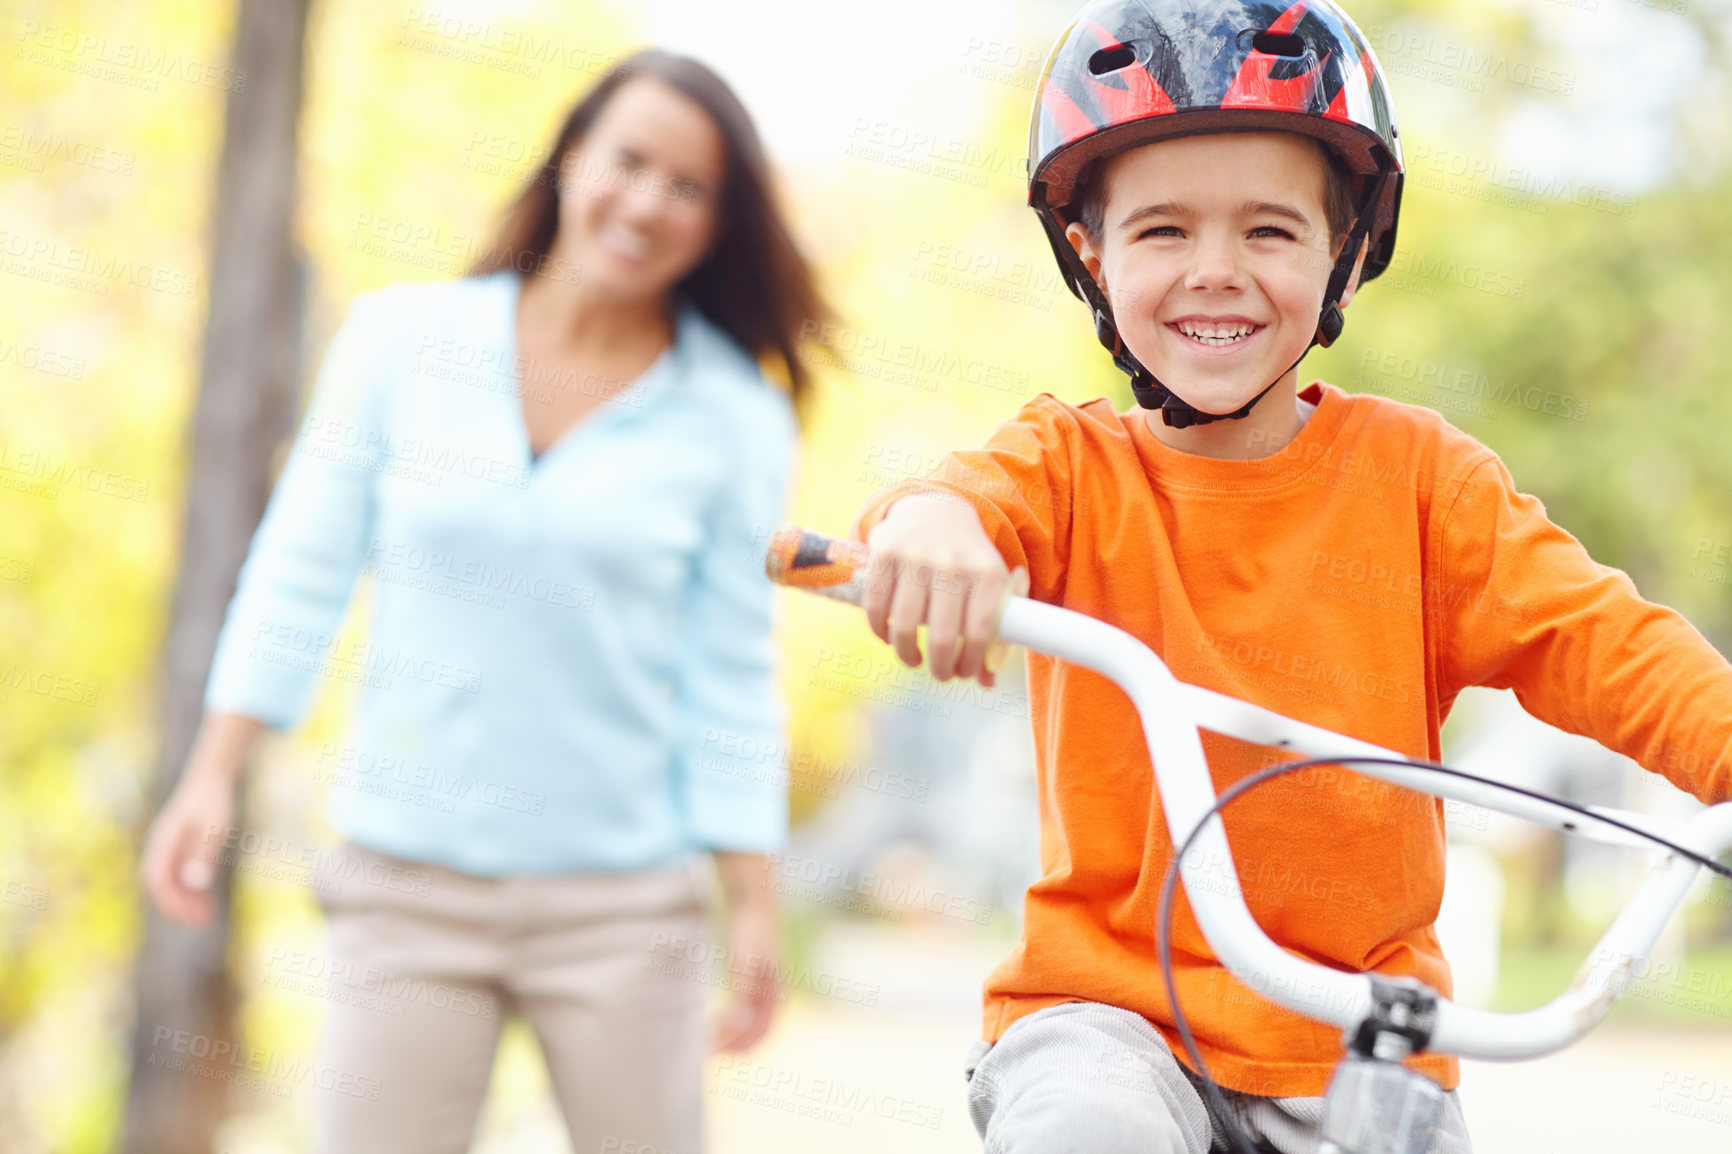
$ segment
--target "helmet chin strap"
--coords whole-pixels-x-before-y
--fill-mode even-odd
[[[1317,346],[1330,347],[1343,331],[1345,319],[1339,303],[1357,261],[1358,253],[1375,218],[1375,211],[1390,173],[1389,167],[1381,165],[1357,211],[1354,223],[1335,262],[1311,341],[1297,359],[1254,397],[1237,410],[1224,414],[1208,413],[1188,404],[1145,368],[1124,344],[1103,293],[1090,275],[1083,278],[1085,298],[1093,310],[1098,340],[1111,353],[1114,364],[1129,376],[1134,397],[1141,407],[1160,411],[1166,425],[1180,429],[1226,420],[1238,420],[1248,417],[1255,406]]]

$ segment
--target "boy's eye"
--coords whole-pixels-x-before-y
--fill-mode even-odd
[[[1181,230],[1176,226],[1157,226],[1144,230],[1137,235],[1136,239],[1140,240],[1152,236],[1166,236],[1175,237],[1183,235]]]
[[[1253,238],[1266,237],[1271,237],[1289,239],[1294,239],[1293,234],[1287,230],[1273,226],[1261,226],[1251,230],[1249,234]]]

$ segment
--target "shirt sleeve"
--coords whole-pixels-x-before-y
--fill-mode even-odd
[[[1442,676],[1447,693],[1471,684],[1513,689],[1523,706],[1542,721],[1601,742],[1709,804],[1732,800],[1732,665],[1679,613],[1643,599],[1625,573],[1596,563],[1573,537],[1550,521],[1538,499],[1518,492],[1501,462],[1491,456],[1471,473],[1442,524],[1440,550],[1445,579],[1427,590],[1429,607],[1443,621]]]
[[[374,512],[374,481],[386,438],[377,361],[380,301],[371,294],[357,299],[326,351],[307,413],[251,543],[217,641],[204,700],[205,710],[246,714],[280,730],[295,725],[307,711],[321,671],[328,661],[362,564]]]
[[[1062,591],[1075,496],[1071,481],[1071,420],[1058,400],[1044,394],[1026,403],[1016,417],[1000,425],[983,448],[949,453],[929,475],[900,483],[873,495],[857,515],[850,536],[863,542],[896,500],[915,492],[946,492],[962,498],[973,507],[1008,567],[1029,569],[1031,598],[1055,602]]]
[[[784,513],[797,437],[791,407],[782,394],[762,385],[767,395],[750,428],[734,439],[744,450],[709,517],[709,535],[695,568],[685,604],[685,638],[676,674],[683,734],[674,771],[681,807],[692,842],[702,849],[762,853],[778,849],[786,843],[788,820],[785,708],[778,687],[772,628],[773,587],[762,563],[768,539]]]

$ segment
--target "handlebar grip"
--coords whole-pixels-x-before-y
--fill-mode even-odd
[[[802,589],[854,605],[861,605],[869,556],[867,545],[824,535],[796,526],[783,526],[773,534],[766,553],[765,570],[770,579],[779,584]]]
[[[798,526],[783,526],[773,534],[765,558],[765,572],[773,582],[858,606],[862,605],[870,556],[866,544],[827,536]],[[1010,600],[1027,595],[1030,585],[1029,572],[1021,566],[1012,572],[998,604],[992,638],[987,645],[984,662],[988,671],[996,673],[1008,659],[1009,645],[997,636],[997,624]]]

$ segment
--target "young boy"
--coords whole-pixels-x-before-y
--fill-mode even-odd
[[[1329,0],[1219,6],[1210,0],[1097,0],[1059,40],[1037,93],[1029,197],[1113,359],[1130,374],[1140,408],[1118,414],[1104,398],[1075,407],[1042,393],[975,451],[952,453],[939,475],[875,495],[854,525],[874,556],[867,606],[871,626],[911,666],[921,664],[915,629],[927,625],[932,676],[992,679],[985,643],[1011,568],[1026,569],[1033,597],[1105,619],[1152,645],[1179,678],[1421,758],[1439,757],[1439,729],[1459,691],[1470,684],[1513,688],[1533,714],[1629,755],[1708,803],[1732,798],[1732,669],[1681,616],[1642,600],[1624,574],[1598,565],[1515,486],[1497,456],[1428,410],[1297,380],[1296,365],[1313,343],[1331,343],[1358,281],[1380,273],[1392,257],[1401,182],[1400,150],[1383,81],[1363,36]],[[1023,940],[986,983],[984,1033],[970,1066],[970,1111],[989,1151],[1202,1151],[1227,1147],[1190,1071],[1175,1060],[1176,1034],[1155,957],[1155,902],[1171,850],[1138,720],[1125,696],[1096,675],[1032,653],[1027,664],[1039,774],[1042,877],[1027,892]],[[1334,770],[1282,778],[1238,800],[1225,817],[1241,885],[1257,922],[1286,949],[1342,970],[1414,976],[1448,996],[1451,979],[1433,926],[1444,887],[1442,802]],[[1177,992],[1207,1064],[1251,1138],[1287,1153],[1315,1150],[1323,1090],[1342,1049],[1340,1032],[1262,1000],[1221,967],[1181,901],[1173,928]],[[1214,779],[1222,787],[1286,755],[1205,733]],[[1453,1091],[1459,1067],[1450,1055],[1424,1054],[1411,1064]],[[1436,1150],[1470,1149],[1453,1092]]]

